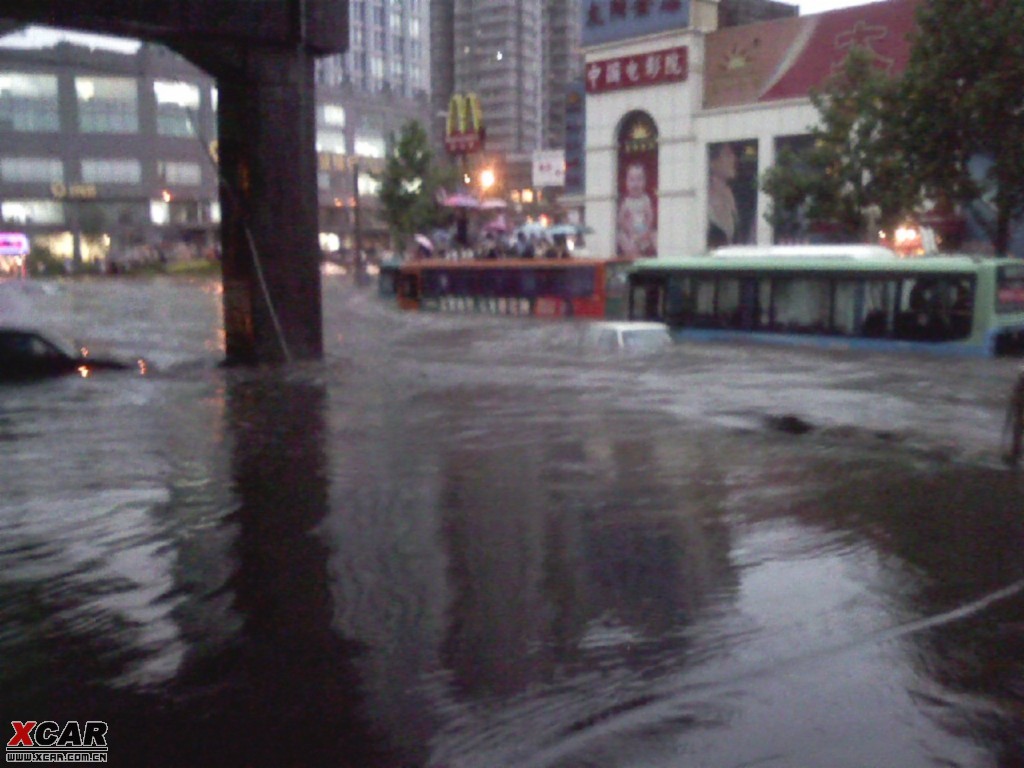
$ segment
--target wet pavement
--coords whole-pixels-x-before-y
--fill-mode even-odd
[[[147,378],[114,373],[0,388],[0,719],[105,719],[109,724],[110,763],[118,765],[621,768],[780,766],[1024,766],[1024,475],[999,461],[1004,409],[1020,361],[970,361],[733,345],[678,345],[658,355],[604,356],[578,346],[579,325],[515,319],[406,313],[337,277],[325,280],[326,361],[269,371],[223,370],[217,283],[185,280],[96,280],[40,289],[0,284],[0,321],[45,325],[89,341],[95,349],[150,359],[157,371]]]

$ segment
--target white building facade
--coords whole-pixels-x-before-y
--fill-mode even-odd
[[[722,244],[769,244],[786,240],[787,233],[774,232],[764,216],[770,201],[760,190],[759,177],[773,164],[781,147],[808,142],[808,132],[818,119],[808,93],[840,65],[853,45],[868,48],[881,68],[897,73],[906,65],[916,0],[893,0],[812,16],[781,19],[718,30],[716,3],[693,0],[686,26],[586,46],[585,220],[595,231],[587,238],[591,253],[598,256],[677,257],[698,254]],[[677,3],[651,3],[652,8],[677,8]],[[612,11],[614,0],[603,10]]]

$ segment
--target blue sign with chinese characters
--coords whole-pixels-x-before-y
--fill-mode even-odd
[[[588,46],[622,40],[663,31],[688,28],[690,21],[690,0],[582,0],[583,26],[582,44]]]
[[[567,87],[566,96],[565,181],[565,194],[583,194],[585,190],[585,83],[580,81],[571,84]]]

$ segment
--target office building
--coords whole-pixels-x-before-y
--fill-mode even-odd
[[[166,47],[113,38],[92,38],[41,28],[14,30],[0,41],[0,218],[3,229],[27,233],[35,250],[84,265],[194,256],[216,250],[220,217],[219,188],[216,165],[217,91],[214,80]],[[368,250],[389,248],[389,234],[376,206],[374,173],[382,170],[389,137],[412,118],[428,125],[428,0],[351,0],[351,51],[316,62],[318,185],[322,247],[329,253],[354,246],[355,201],[360,200],[361,245]]]

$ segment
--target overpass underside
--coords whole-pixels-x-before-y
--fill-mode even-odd
[[[218,87],[218,152],[221,188],[224,313],[227,363],[270,363],[322,357],[323,345],[316,179],[314,60],[319,56],[345,51],[348,39],[348,0],[17,0],[0,9],[3,20],[48,25],[82,31],[121,35],[165,44],[214,76]]]

